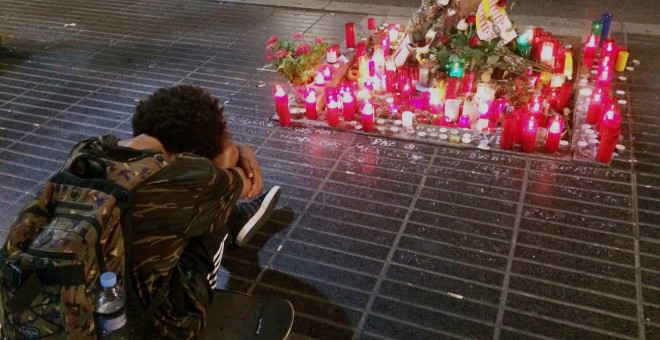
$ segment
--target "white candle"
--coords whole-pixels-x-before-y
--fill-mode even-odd
[[[325,84],[325,79],[324,75],[320,72],[317,72],[315,76],[315,84],[319,86],[324,86]]]
[[[445,102],[445,114],[452,123],[458,119],[459,108],[460,106],[460,101],[456,99],[447,99]]]
[[[428,88],[429,78],[430,69],[426,67],[421,67],[419,70],[419,83],[423,86]]]
[[[410,111],[406,111],[402,112],[402,126],[406,128],[414,126],[413,125],[413,113]]]

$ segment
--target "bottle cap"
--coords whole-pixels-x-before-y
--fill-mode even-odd
[[[104,272],[100,277],[100,283],[103,288],[110,288],[115,286],[117,282],[117,278],[115,273],[113,272]]]

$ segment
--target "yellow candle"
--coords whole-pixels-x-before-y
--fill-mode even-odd
[[[564,71],[564,75],[565,75],[567,79],[571,80],[573,76],[573,57],[572,52],[568,51],[564,52],[565,58]]]
[[[619,51],[619,52],[616,59],[615,66],[615,70],[618,72],[623,72],[625,69],[627,63],[628,55],[629,57],[629,52],[625,51]]]

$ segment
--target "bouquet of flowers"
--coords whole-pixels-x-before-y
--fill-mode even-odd
[[[295,33],[292,41],[279,40],[277,36],[270,37],[267,41],[267,49],[266,60],[270,62],[277,72],[285,76],[292,85],[295,86],[306,84],[312,81],[315,75],[317,68],[325,56],[328,45],[324,38],[315,38],[313,42],[307,42],[302,33]]]

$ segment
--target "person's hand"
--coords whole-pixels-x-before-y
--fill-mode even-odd
[[[245,172],[246,176],[252,180],[252,186],[248,195],[248,199],[254,197],[260,194],[263,190],[263,186],[262,173],[259,165],[253,151],[249,146],[245,145],[238,146],[239,152],[238,166]]]

